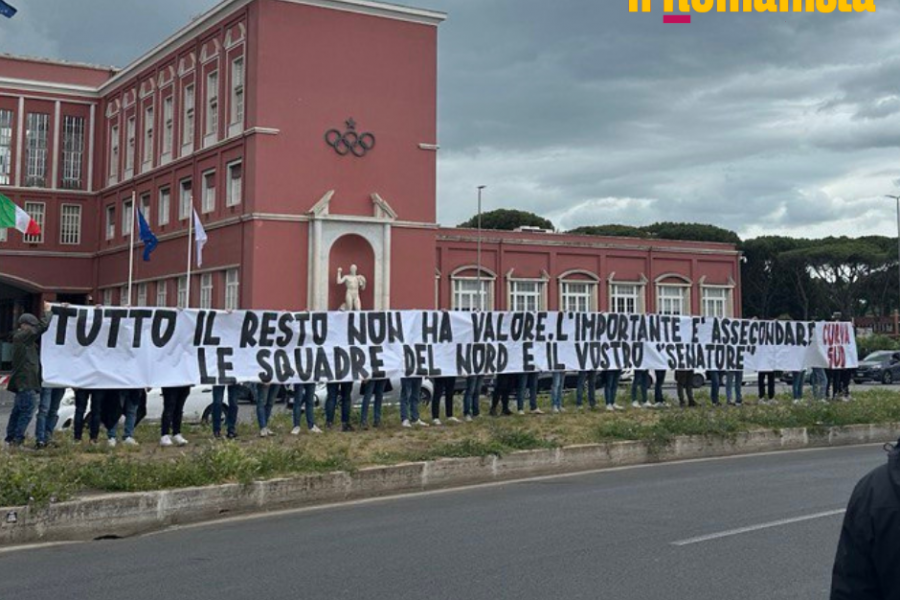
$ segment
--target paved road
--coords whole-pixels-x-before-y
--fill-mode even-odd
[[[168,531],[146,537],[0,553],[0,597],[21,600],[67,598],[150,600],[176,597],[194,600],[312,598],[458,599],[519,600],[558,598],[689,599],[825,599],[841,516],[832,515],[679,546],[673,544],[701,536],[842,509],[857,478],[886,459],[880,447],[868,446],[653,466],[383,500]]]

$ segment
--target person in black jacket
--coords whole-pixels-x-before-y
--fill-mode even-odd
[[[858,483],[851,497],[844,520],[834,566],[830,600],[889,600],[900,599],[900,506],[900,441],[897,446],[891,446],[887,464],[875,469]]]

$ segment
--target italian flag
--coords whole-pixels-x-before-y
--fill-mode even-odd
[[[25,235],[40,235],[40,228],[36,221],[32,218],[22,209],[1,193],[0,196],[0,228],[8,228],[13,227]]]

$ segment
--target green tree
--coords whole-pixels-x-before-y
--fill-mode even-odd
[[[482,213],[481,222],[482,229],[505,230],[511,231],[521,227],[538,227],[550,230],[555,230],[552,222],[531,212],[511,209],[498,209]],[[478,224],[478,216],[476,215],[457,226],[463,228],[476,228]]]
[[[741,238],[734,232],[714,225],[698,223],[660,222],[641,228],[656,238],[674,240],[710,242],[741,244]]]
[[[809,296],[812,285],[805,263],[801,265],[790,264],[779,258],[782,253],[801,247],[806,241],[782,236],[765,236],[745,241],[742,246],[745,259],[742,263],[742,287],[743,313],[745,317],[772,318],[785,313],[795,318],[807,318],[810,311]]]
[[[568,233],[598,236],[621,237],[627,237],[646,238],[650,235],[641,228],[633,226],[618,224],[610,224],[606,225],[584,226],[570,230]]]

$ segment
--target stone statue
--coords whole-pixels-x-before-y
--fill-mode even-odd
[[[343,276],[342,268],[339,267],[337,273],[337,281],[338,285],[344,285],[346,289],[345,296],[345,302],[341,305],[340,310],[345,311],[358,311],[362,310],[361,302],[359,294],[360,290],[365,290],[366,284],[366,279],[364,276],[357,274],[357,267],[355,264],[350,266],[350,275]]]

